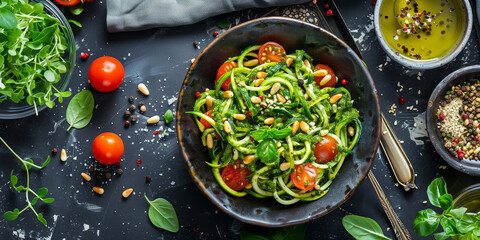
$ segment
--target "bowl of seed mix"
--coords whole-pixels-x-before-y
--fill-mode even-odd
[[[432,93],[428,102],[427,111],[427,129],[429,137],[438,154],[452,167],[462,172],[476,176],[480,176],[480,65],[476,65],[460,69],[450,74],[439,83]]]

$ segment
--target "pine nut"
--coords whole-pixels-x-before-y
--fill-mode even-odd
[[[299,121],[295,121],[292,126],[292,134],[295,135],[298,130],[299,126]]]
[[[104,189],[100,187],[93,187],[93,189],[92,187],[93,191],[100,195],[102,195],[104,193]]]
[[[289,66],[290,68],[291,63],[292,65],[293,59],[291,58],[287,58],[286,63],[288,68]]]
[[[317,190],[320,190],[320,186],[317,184],[313,187]]]
[[[289,163],[291,162],[285,162],[281,164],[280,165],[280,170],[282,171],[286,171],[286,170],[290,169],[291,164]]]
[[[475,155],[479,153],[480,151],[480,147],[479,147],[475,149],[474,152]]]
[[[309,125],[304,121],[300,121],[300,129],[304,132],[308,132],[309,129]]]
[[[139,84],[138,85],[138,90],[143,94],[147,96],[149,95],[149,91],[145,84],[141,83]]]
[[[329,99],[329,101],[332,105],[333,104],[337,102],[341,97],[342,99],[343,94],[342,96],[342,93],[338,93],[334,95]]]
[[[257,72],[256,77],[257,75],[257,79],[264,78],[267,76],[267,73],[262,71],[258,71],[260,72]]]
[[[277,93],[276,96],[277,100],[282,103],[286,103],[286,99],[279,93]]]
[[[146,112],[146,110],[147,110],[145,105],[142,105],[140,108],[141,113],[142,112]]]
[[[246,86],[245,82],[241,81],[240,83],[239,81],[239,85],[243,87],[247,87]]]
[[[254,59],[244,62],[244,66],[247,67],[251,67],[257,65],[258,65],[259,62],[258,59]]]
[[[326,84],[331,80],[332,76],[329,74],[327,74],[320,82],[320,86],[322,86]]]
[[[230,98],[234,96],[233,92],[229,90],[228,90],[224,92],[224,98]]]
[[[255,104],[257,104],[261,102],[261,99],[259,97],[253,96],[251,98],[251,102]]]
[[[90,181],[91,180],[91,176],[87,174],[82,172],[81,175],[86,181]]]
[[[249,183],[244,187],[247,189],[251,189],[252,188],[252,184],[250,183]]]
[[[327,70],[323,69],[319,70],[317,70],[313,72],[313,75],[316,77],[323,77],[327,75],[328,74]]]
[[[264,80],[264,78],[260,78],[254,81],[256,82],[254,84],[257,88]]]
[[[159,122],[160,121],[160,117],[158,115],[154,115],[156,116],[153,116],[148,119],[147,120],[147,124],[155,124]]]
[[[311,68],[310,62],[306,59],[305,58],[304,63],[307,68]]]
[[[244,120],[246,117],[246,115],[244,114],[233,114],[233,117],[238,120]]]
[[[224,124],[224,129],[226,133],[230,133],[232,130],[230,123],[227,121],[225,121]]]
[[[208,110],[212,109],[213,105],[213,100],[211,96],[207,96],[206,98],[206,102],[205,102],[207,107],[207,111]]]
[[[272,87],[270,91],[270,94],[274,95],[275,94],[280,90],[281,86],[281,84],[279,83],[275,83]]]
[[[122,196],[125,198],[128,198],[131,194],[133,192],[133,188],[128,188],[130,189],[127,189],[122,192]]]
[[[327,129],[323,129],[325,130],[321,130],[320,133],[322,137],[327,135],[329,132]]]
[[[355,135],[355,131],[353,127],[351,126],[350,126],[347,128],[349,136],[353,137]]]
[[[275,119],[272,117],[270,117],[264,120],[265,125],[266,124],[269,125],[273,124]]]
[[[237,160],[239,156],[238,152],[235,148],[233,151],[233,160]]]
[[[213,138],[211,134],[208,134],[206,138],[206,143],[208,148],[211,149],[213,148]]]
[[[243,159],[243,163],[246,164],[248,164],[252,162],[255,158],[255,155],[248,155]]]
[[[66,161],[68,157],[67,156],[66,150],[64,149],[62,149],[61,152],[60,158],[62,162],[65,162]]]

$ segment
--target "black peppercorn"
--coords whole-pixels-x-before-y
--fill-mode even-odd
[[[117,169],[116,172],[117,175],[122,175],[123,171],[122,169]]]
[[[127,118],[129,118],[131,116],[131,112],[128,110],[127,109],[124,113],[124,117]]]
[[[132,96],[131,95],[128,99],[128,100],[131,104],[134,100],[134,97]]]
[[[151,182],[151,176],[150,175],[146,175],[146,182]]]
[[[137,116],[136,115],[132,115],[130,118],[132,122],[136,122],[137,120]]]
[[[299,78],[298,83],[299,86],[303,86],[304,84],[304,80],[300,79]]]
[[[131,112],[134,112],[136,110],[136,106],[132,104],[129,108]]]
[[[53,148],[51,152],[52,156],[55,156],[56,155],[58,151],[57,148]]]
[[[143,101],[140,101],[138,104],[138,106],[139,108],[144,105]]]

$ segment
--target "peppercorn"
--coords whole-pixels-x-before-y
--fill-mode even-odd
[[[134,97],[132,96],[131,95],[128,99],[128,100],[131,104],[134,100]]]
[[[136,122],[137,120],[137,116],[135,115],[133,115],[130,117],[131,121],[132,122]]]
[[[138,104],[139,109],[141,106],[144,106],[143,100],[142,102],[141,100]]]
[[[94,166],[90,166],[89,171],[89,172],[93,172],[94,170]]]
[[[105,174],[105,177],[108,179],[112,178],[111,177],[111,172],[110,174],[109,172]]]
[[[130,125],[130,121],[126,120],[125,123],[125,127],[129,127]]]
[[[51,152],[52,156],[55,156],[56,155],[58,151],[57,148],[53,148]]]
[[[200,43],[196,40],[193,42],[193,46],[196,48],[198,48],[198,47]]]
[[[136,106],[132,104],[129,108],[131,112],[134,112],[136,110]]]
[[[97,175],[97,179],[98,181],[102,181],[103,180],[103,176],[101,175]]]
[[[298,84],[299,86],[303,86],[304,84],[304,80],[300,79],[298,79]]]
[[[124,117],[127,118],[129,118],[131,116],[131,112],[128,110],[127,109],[124,113]]]
[[[146,175],[146,182],[149,182],[147,183],[151,182],[151,176],[150,175]]]
[[[123,171],[122,169],[117,169],[116,172],[117,175],[122,175]]]

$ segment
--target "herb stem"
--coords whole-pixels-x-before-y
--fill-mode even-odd
[[[13,151],[13,149],[11,149],[9,145],[6,143],[2,137],[0,137],[0,140],[10,151],[15,156],[25,165],[27,165],[27,164],[33,167],[40,169],[41,167],[32,163],[26,161],[19,157],[16,152]],[[27,173],[28,175],[28,170]]]

